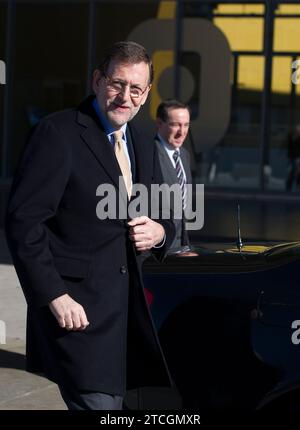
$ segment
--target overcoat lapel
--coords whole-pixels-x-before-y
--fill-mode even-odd
[[[165,170],[164,175],[165,181],[167,177],[169,181],[169,185],[170,185],[178,183],[178,179],[175,168],[174,167],[166,151],[162,145],[158,137],[155,137],[155,142],[157,143],[158,147],[158,154],[161,164],[161,166],[164,166],[164,170]]]
[[[83,140],[111,179],[115,186],[119,189],[119,178],[122,174],[120,169],[112,147],[103,129],[103,127],[92,105],[93,96],[86,99],[78,108],[77,121],[80,125],[84,127],[81,136]],[[150,186],[152,177],[148,174],[153,170],[153,153],[151,145],[144,144],[139,134],[133,125],[129,122],[127,129],[127,137],[133,148],[133,154],[129,150],[130,155],[136,157],[133,161],[134,169],[135,182],[141,183]]]
[[[104,131],[101,123],[97,115],[92,106],[93,95],[92,97],[85,100],[79,107],[77,117],[77,122],[84,127],[81,137],[85,143],[111,179],[115,186],[119,189],[119,176],[123,176],[114,153],[113,148]]]

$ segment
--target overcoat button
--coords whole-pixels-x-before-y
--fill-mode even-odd
[[[127,269],[126,266],[121,266],[120,271],[122,274],[126,274],[127,273]]]

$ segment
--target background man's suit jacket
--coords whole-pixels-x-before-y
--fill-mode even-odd
[[[92,106],[93,97],[89,97],[78,108],[55,113],[42,120],[33,132],[25,149],[16,173],[9,201],[6,222],[7,238],[17,272],[28,303],[27,358],[27,370],[35,372],[43,372],[51,379],[59,383],[70,383],[79,389],[97,391],[121,395],[125,393],[127,376],[127,388],[150,385],[170,385],[170,378],[144,295],[140,266],[142,255],[138,255],[129,238],[126,220],[114,219],[99,220],[96,215],[96,206],[100,199],[96,195],[96,188],[103,183],[112,184],[118,191],[118,182],[121,172],[112,148]],[[136,181],[150,187],[151,182],[162,182],[158,159],[153,143],[142,139],[133,126],[129,125],[127,137],[132,144]],[[90,325],[82,332],[69,332],[59,326],[47,305],[52,299],[67,293],[84,307]],[[171,220],[160,220],[166,231],[167,240],[165,246],[157,251],[157,257],[162,259],[174,236],[174,226]]]

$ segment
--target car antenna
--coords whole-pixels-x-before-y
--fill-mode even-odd
[[[237,207],[237,230],[238,235],[237,242],[237,247],[240,253],[241,253],[243,245],[243,243],[241,237],[240,220],[240,206],[238,202]]]

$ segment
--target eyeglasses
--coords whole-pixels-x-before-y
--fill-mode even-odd
[[[115,80],[111,78],[104,73],[102,72],[104,77],[106,80],[107,84],[107,88],[111,91],[115,92],[116,93],[124,93],[126,90],[127,85],[129,85],[128,83],[120,80]],[[143,91],[141,88],[134,86],[129,86],[130,92],[130,96],[135,99],[142,97],[142,96],[148,88],[148,85]]]

